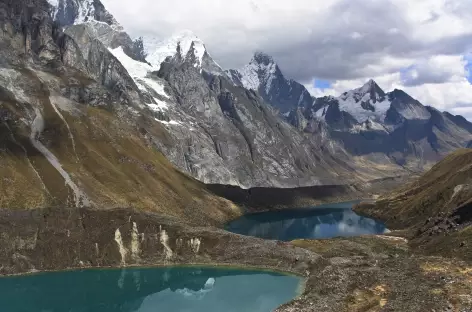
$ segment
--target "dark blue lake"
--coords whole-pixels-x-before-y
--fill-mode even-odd
[[[239,218],[227,224],[225,229],[231,232],[239,234],[283,241],[290,241],[296,239],[317,239],[330,238],[342,236],[355,236],[367,234],[380,234],[385,233],[386,228],[382,223],[370,218],[359,216],[352,210],[352,206],[360,201],[348,202],[322,205],[310,208],[280,210],[246,215]]]
[[[261,312],[268,312],[296,297],[301,281],[298,277],[262,271],[256,271],[218,268],[174,267],[170,268],[120,269],[91,270],[49,273],[27,276],[0,278],[0,311],[5,312],[175,312],[238,312],[242,311]]]

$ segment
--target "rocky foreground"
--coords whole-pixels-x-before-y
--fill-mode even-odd
[[[300,297],[278,309],[280,311],[467,311],[472,307],[472,267],[469,262],[448,258],[417,254],[404,238],[389,236],[379,236],[324,240],[302,240],[289,243],[265,240],[233,234],[214,227],[194,227],[177,219],[128,209],[115,209],[107,211],[86,209],[57,209],[20,211],[0,210],[0,269],[2,274],[33,273],[39,271],[103,267],[172,265],[185,264],[203,264],[254,267],[294,273],[306,278],[305,290]]]
[[[100,267],[141,266],[190,264],[203,264],[254,267],[294,273],[306,278],[305,288],[299,297],[276,310],[279,311],[472,311],[472,284],[470,190],[467,184],[471,177],[472,150],[461,150],[448,157],[419,179],[379,198],[377,202],[361,204],[354,208],[361,213],[381,219],[394,231],[386,235],[320,240],[299,240],[290,243],[266,240],[229,233],[214,226],[196,226],[177,217],[171,217],[156,213],[130,209],[101,210],[82,208],[65,208],[0,211],[0,274],[30,273],[40,271]],[[247,202],[260,200],[258,190],[245,197]]]

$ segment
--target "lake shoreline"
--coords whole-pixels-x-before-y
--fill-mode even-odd
[[[350,237],[362,235],[373,235],[384,234],[389,231],[382,222],[365,216],[358,215],[352,208],[363,200],[353,200],[355,201],[327,204],[303,208],[296,208],[246,214],[237,219],[226,224],[224,229],[233,233],[268,239],[283,241],[287,242],[299,239],[326,239],[338,237]]]
[[[407,242],[401,239],[386,239],[382,237],[369,236],[288,242],[267,240],[233,234],[214,227],[193,227],[166,216],[127,209],[117,209],[105,211],[85,209],[49,209],[37,211],[0,211],[0,230],[3,234],[0,238],[0,269],[3,276],[8,276],[75,270],[107,268],[111,269],[172,266],[186,266],[190,265],[255,270],[266,270],[270,272],[300,276],[303,280],[297,298],[275,310],[279,312],[307,311],[343,311],[346,297],[369,296],[381,303],[388,294],[392,305],[402,311],[422,311],[425,302],[432,308],[444,307],[444,298],[431,298],[431,289],[437,289],[437,278],[423,275],[422,268],[433,261],[448,272],[448,260],[412,255]],[[375,295],[374,291],[381,281],[390,287],[388,293]],[[408,294],[408,298],[403,298],[403,294]]]

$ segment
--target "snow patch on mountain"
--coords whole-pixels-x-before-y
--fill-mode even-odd
[[[391,103],[387,98],[380,102],[375,102],[370,98],[368,98],[369,94],[366,94],[360,101],[351,96],[343,97],[338,98],[339,105],[339,109],[348,113],[354,117],[358,122],[363,122],[370,118],[383,122],[386,116],[387,111],[390,107]],[[361,103],[369,104],[374,107],[374,111],[361,107]]]
[[[354,133],[358,133],[364,131],[371,131],[388,132],[384,126],[379,122],[377,122],[369,118],[367,120],[359,124],[353,126],[353,128],[349,130],[349,132]]]
[[[148,105],[152,110],[156,111],[160,111],[167,110],[169,107],[167,103],[156,98],[154,98],[157,104],[148,104]]]
[[[360,123],[370,119],[383,122],[386,116],[386,114],[391,105],[391,102],[386,95],[376,84],[373,80],[369,80],[366,84],[361,87],[344,93],[338,99],[340,110],[347,112],[351,115]]]
[[[170,125],[181,126],[182,124],[181,122],[173,120],[168,121],[160,120],[156,118],[155,120],[165,125]]]
[[[146,77],[148,73],[154,70],[154,69],[151,65],[131,59],[128,55],[125,54],[122,47],[117,47],[119,48],[113,49],[109,48],[109,50],[120,62],[125,68],[133,79],[141,91],[148,92],[147,88],[151,88],[158,94],[164,97],[169,98],[169,97],[164,90],[164,86],[157,81]],[[157,104],[153,103],[146,104],[153,110],[163,110],[168,108],[167,103],[163,102],[158,99],[154,98]]]
[[[48,3],[54,8],[54,12],[52,14],[52,19],[54,20],[57,14],[59,7],[59,0],[48,0]]]
[[[206,51],[203,41],[190,31],[184,30],[163,41],[152,38],[145,38],[144,43],[146,52],[148,53],[147,59],[153,66],[155,70],[159,70],[161,64],[167,57],[176,55],[178,46],[180,46],[180,54],[182,58],[185,58],[191,50],[193,43],[193,52],[196,59],[195,67],[201,68],[203,57]]]
[[[109,50],[120,62],[125,68],[133,79],[137,79],[146,77],[147,73],[153,70],[153,67],[148,64],[134,60],[125,54],[122,47],[117,47],[119,48],[113,49],[109,48]]]
[[[386,120],[387,112],[391,109],[407,120],[426,120],[431,118],[431,114],[426,107],[403,92],[396,90],[386,94],[372,79],[363,86],[344,93],[338,97],[330,97],[325,99],[326,103],[317,106],[316,110],[312,109],[312,115],[319,119],[325,119],[328,108],[332,105],[338,105],[341,112],[345,112],[352,116],[357,122],[359,126],[354,126],[351,131],[372,130],[382,131],[393,126],[385,124]]]
[[[103,27],[103,23],[116,32],[124,32],[124,29],[109,12],[105,9],[99,0],[47,0],[54,9],[52,13],[52,18],[63,26],[79,25],[86,23],[95,22],[92,26],[97,26]]]
[[[267,57],[268,62],[260,62],[256,59],[258,54],[257,53],[250,62],[250,63],[238,71],[240,75],[240,80],[242,84],[246,89],[250,89],[258,91],[261,85],[264,85],[266,94],[269,94],[270,90],[272,86],[272,82],[275,78],[275,74],[277,70],[277,65],[271,58]]]
[[[141,80],[147,85],[150,87],[160,95],[165,97],[169,99],[170,98],[168,94],[165,92],[163,84],[162,84],[155,80],[148,78],[142,78]],[[137,86],[141,88],[140,89],[144,86],[143,85],[140,81]]]
[[[258,75],[258,68],[257,64],[251,63],[244,67],[239,71],[240,75],[240,80],[243,85],[246,89],[251,89],[257,91],[259,87],[261,84],[261,82]]]
[[[95,8],[93,4],[93,0],[85,0],[81,1],[78,1],[77,3],[79,7],[78,10],[78,15],[74,23],[75,25],[83,23],[94,17],[95,12]]]
[[[321,119],[324,119],[328,108],[329,106],[330,105],[326,105],[322,107],[316,111],[314,113],[315,116]]]
[[[59,0],[48,0],[49,4],[50,4],[55,7],[58,7],[59,3]]]

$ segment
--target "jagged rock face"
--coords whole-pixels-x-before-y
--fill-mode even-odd
[[[266,102],[280,111],[286,120],[301,131],[315,134],[322,133],[342,146],[349,154],[367,159],[380,166],[389,165],[393,162],[400,166],[400,172],[405,166],[412,170],[423,170],[455,149],[466,146],[471,139],[472,124],[462,117],[436,111],[422,104],[401,90],[397,90],[387,93],[380,88],[375,81],[370,80],[360,88],[345,92],[338,97],[329,96],[313,99],[302,85],[285,78],[273,58],[263,53],[256,53],[250,63],[241,70],[230,70],[226,72],[234,84],[258,91]]]
[[[1,27],[0,44],[9,48],[0,50],[0,195],[0,206],[11,209],[38,208],[55,206],[76,207],[90,206],[100,208],[121,206],[156,211],[175,216],[183,220],[214,224],[239,215],[239,209],[229,202],[210,193],[203,184],[176,170],[167,159],[153,147],[150,133],[159,134],[162,142],[168,134],[165,128],[152,117],[152,113],[144,103],[157,105],[155,100],[139,88],[136,81],[103,43],[89,34],[83,25],[75,25],[66,29],[64,34],[54,23],[48,12],[49,4],[44,0],[0,0]]]
[[[228,74],[236,85],[241,85],[248,89],[257,90],[264,100],[280,111],[280,113],[285,114],[298,107],[307,107],[312,105],[313,101],[309,93],[304,86],[293,80],[289,80],[284,77],[280,69],[273,59],[273,58],[264,53],[258,52],[254,56],[250,63],[242,69],[238,71],[229,69]]]
[[[145,138],[148,145],[157,148],[175,165],[203,182],[239,185],[244,187],[263,186],[290,187],[339,183],[339,177],[348,182],[358,179],[367,180],[397,174],[400,168],[409,162],[419,166],[458,144],[467,134],[456,125],[462,122],[457,118],[444,118],[400,92],[385,93],[372,81],[361,88],[345,93],[339,98],[312,99],[304,87],[293,81],[285,79],[273,59],[262,53],[256,54],[248,70],[249,76],[236,71],[225,72],[211,57],[202,41],[189,32],[183,32],[164,42],[145,42],[149,63],[139,61],[127,51],[131,44],[129,38],[97,1],[60,2],[56,8],[67,3],[73,9],[90,8],[69,20],[63,31],[52,23],[50,11],[45,1],[21,0],[24,5],[34,3],[43,13],[25,15],[19,6],[6,1],[4,16],[18,16],[5,25],[2,41],[24,54],[19,62],[19,52],[12,53],[9,49],[2,50],[2,57],[12,63],[25,62],[34,63],[42,70],[64,71],[67,82],[34,72],[32,76],[39,77],[51,94],[58,94],[68,100],[111,110],[119,120],[116,124],[139,129],[139,135]],[[28,106],[27,118],[32,124],[37,111],[50,104],[43,102]],[[5,94],[14,93],[17,102],[20,89],[10,83]],[[144,58],[143,43],[137,43],[137,49]],[[5,85],[11,76],[19,73],[10,73],[3,78]],[[45,93],[37,92],[43,97],[50,97]],[[419,115],[430,117],[417,120]],[[39,126],[38,133],[46,131]],[[350,102],[358,106],[347,107]],[[421,142],[421,148],[414,147]]]
[[[86,71],[93,78],[102,83],[103,86],[112,89],[116,92],[120,93],[123,102],[131,106],[138,106],[143,100],[134,81],[129,75],[127,71],[122,65],[106,48],[99,40],[93,37],[87,29],[88,25],[83,24],[67,27],[64,33],[71,38],[75,44],[74,48],[79,50],[82,57],[78,60],[71,58],[64,58],[64,62],[66,66],[75,67]],[[81,64],[85,64],[85,69],[80,68]]]
[[[338,170],[348,170],[347,166],[334,169],[335,165],[330,159],[325,157],[313,139],[307,138],[290,125],[279,118],[276,112],[266,105],[256,92],[233,84],[226,76],[214,75],[203,70],[203,76],[194,65],[192,56],[187,55],[184,59],[179,53],[172,58],[168,58],[160,67],[158,76],[167,82],[176,101],[175,110],[168,112],[173,118],[179,118],[179,126],[169,126],[179,145],[164,146],[160,144],[159,148],[179,167],[190,172],[205,182],[235,184],[247,187],[258,185],[273,186],[295,186],[334,182],[332,174]],[[320,160],[326,158],[325,163]]]
[[[133,41],[120,24],[116,20],[106,9],[100,0],[49,0],[51,6],[52,18],[61,26],[66,28],[73,25],[83,25],[91,35],[102,42],[106,46],[114,49],[122,46],[125,53],[133,59],[145,62],[145,54],[141,39]]]
[[[89,21],[95,20],[96,21],[105,23],[116,28],[122,28],[111,14],[107,11],[102,3],[98,0],[49,0],[50,4],[54,7],[53,18],[62,26],[66,26],[83,23]]]
[[[414,170],[422,170],[443,157],[448,153],[460,147],[465,147],[472,137],[471,128],[472,124],[463,118],[440,112],[432,108],[423,105],[403,91],[397,89],[387,94],[371,79],[363,87],[343,93],[340,97],[325,97],[316,99],[311,108],[306,110],[303,115],[309,120],[314,119],[321,120],[327,124],[331,137],[341,143],[348,152],[353,155],[364,156],[376,163],[381,164],[386,161],[393,161],[399,165]]]
[[[443,112],[444,116],[448,119],[455,123],[458,126],[468,130],[468,131],[472,133],[472,124],[468,121],[463,116],[457,115],[453,115],[447,112]]]

